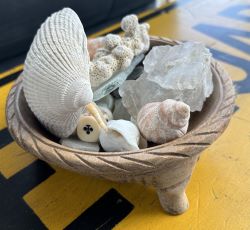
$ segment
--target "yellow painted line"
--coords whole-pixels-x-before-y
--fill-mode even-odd
[[[247,44],[248,45],[250,45],[250,38],[243,37],[232,35],[233,38],[235,38],[240,41]]]
[[[250,61],[250,54],[241,51],[211,37],[209,37],[193,29],[194,26],[200,23],[210,24],[208,25],[214,24],[218,26],[222,26],[232,28],[236,25],[237,29],[247,30],[248,32],[250,23],[244,23],[234,20],[234,24],[232,24],[232,20],[218,15],[218,13],[224,8],[218,8],[214,6],[214,10],[210,10],[205,3],[201,4],[196,0],[192,4],[192,2],[185,7],[181,8],[177,8],[171,11],[167,14],[161,14],[149,20],[148,22],[151,26],[150,33],[153,35],[167,37],[171,39],[182,40],[202,41],[204,43],[209,46],[233,55],[244,59]],[[238,67],[219,61],[222,65],[229,73],[233,80],[238,81],[245,79],[247,73],[243,70]],[[244,42],[247,44],[249,43],[250,39],[238,37],[239,40]],[[200,4],[201,9],[199,10],[192,10],[195,4]],[[225,6],[229,7],[228,0],[222,0]],[[211,3],[209,3],[211,8]],[[208,1],[204,1],[208,3]],[[214,5],[217,3],[213,3]]]
[[[90,177],[84,176],[61,169],[56,168],[56,173],[50,177],[48,179],[31,191],[24,196],[24,199],[27,203],[46,226],[49,229],[62,229],[69,224],[74,220],[85,210],[89,207],[97,200],[106,192],[110,189],[112,183],[104,180],[100,180]]]
[[[185,214],[178,216],[172,216],[168,215],[162,211],[157,195],[154,189],[136,184],[120,184],[79,175],[62,169],[57,169],[55,174],[24,196],[26,202],[41,219],[44,224],[50,229],[61,229],[65,227],[75,219],[104,193],[110,188],[114,188],[125,197],[135,206],[132,212],[113,229],[126,229],[133,230],[142,229],[155,229],[153,230],[170,229],[176,230],[183,229],[248,229],[250,225],[248,216],[250,204],[250,197],[248,189],[250,186],[250,170],[249,159],[250,139],[249,135],[250,125],[250,111],[249,107],[250,99],[250,94],[246,94],[238,96],[237,103],[241,108],[234,116],[228,128],[218,141],[205,151],[198,163],[187,190],[187,194],[190,202],[190,209]]]
[[[114,228],[117,229],[151,229],[155,230],[170,229],[174,230],[185,229],[199,230],[214,229],[250,229],[249,215],[250,211],[250,166],[249,162],[250,140],[250,94],[240,94],[237,99],[237,104],[240,108],[235,114],[226,132],[211,146],[201,156],[187,189],[187,193],[190,203],[190,209],[184,214],[180,216],[171,216],[164,213],[161,209],[157,195],[152,188],[136,184],[120,184],[81,175],[56,168],[56,173],[25,195],[24,199],[45,225],[50,229],[63,229],[111,188],[114,188],[135,206],[131,213]],[[194,30],[193,26],[202,23],[224,26],[246,30],[249,28],[249,23],[240,22],[236,20],[228,19],[218,15],[219,12],[233,4],[238,4],[242,1],[232,2],[228,0],[214,1],[204,0],[206,1],[194,0],[183,7],[175,9],[166,14],[162,14],[149,20],[152,35],[158,35],[181,40],[196,40],[204,42],[210,46],[250,61],[250,55],[233,48]],[[22,167],[23,162],[32,161],[11,154],[16,149],[11,145],[4,147],[4,155],[0,150],[0,168],[4,176],[9,176],[16,172]],[[235,80],[241,81],[246,77],[246,73],[237,66],[221,63]],[[2,101],[2,97],[5,100],[11,84],[2,87],[0,105],[0,122],[5,119],[3,111],[5,105]],[[111,27],[92,36],[104,33],[119,27],[118,23]],[[240,39],[247,44],[249,39]],[[0,127],[3,127],[4,123],[0,123]]]
[[[98,36],[105,33],[109,33],[111,31],[120,27],[120,22],[116,23],[115,23],[104,29],[95,33],[90,35],[89,38],[97,37]],[[174,3],[164,3],[166,4],[162,4],[161,6],[154,9],[149,9],[142,12],[138,14],[138,18],[140,19],[158,10],[160,10]],[[5,77],[15,73],[23,70],[23,64],[21,64],[2,73],[0,73],[0,79],[4,78]],[[173,0],[172,2],[174,2]]]
[[[156,7],[151,9],[146,10],[138,14],[138,18],[140,19],[149,15],[152,13],[157,12],[155,11],[161,10],[171,5],[175,2],[177,1],[175,0],[171,0],[173,1],[162,1],[166,3],[162,3],[157,6],[156,4]]]
[[[29,153],[26,152],[14,142],[12,142],[12,143],[8,145],[1,149],[0,150],[0,171],[3,176],[8,179],[8,178],[12,176],[27,166],[31,163],[36,160],[36,157],[35,157]]]
[[[99,36],[103,34],[109,33],[111,31],[116,29],[120,27],[120,22],[118,23],[116,23],[110,26],[109,27],[102,30],[94,33],[88,36],[88,38],[94,38]]]
[[[164,9],[164,8],[169,6],[173,4],[173,2],[175,2],[176,1],[172,1],[172,3],[166,2],[168,3],[165,3],[158,7],[153,9],[149,9],[142,12],[137,15],[139,19],[140,19],[149,15],[152,13],[153,13],[158,10]],[[93,38],[99,36],[103,34],[109,33],[109,32],[119,28],[120,26],[120,22],[116,22],[118,23],[115,23],[104,29],[90,35],[89,38]]]
[[[230,73],[230,78],[231,76],[232,80],[236,81],[240,81],[244,80],[247,76],[247,75],[246,71],[234,65],[229,64],[221,61],[219,61],[219,62],[227,72],[228,73]]]
[[[119,223],[115,229],[140,229],[142,225],[144,229],[155,229],[153,230],[170,229],[176,230],[183,229],[193,229],[197,230],[204,229],[250,229],[249,217],[250,209],[250,166],[249,162],[250,140],[250,94],[246,94],[238,96],[237,103],[240,109],[234,116],[226,132],[208,149],[203,153],[197,165],[187,190],[187,194],[190,202],[190,208],[185,214],[178,216],[174,216],[166,215],[162,210],[155,192],[151,188],[123,185],[119,186],[118,191],[134,204],[135,208],[126,219]]]
[[[23,64],[19,65],[4,72],[0,73],[0,79],[1,79],[10,75],[18,72],[23,70]]]
[[[97,37],[98,36],[105,33],[109,33],[111,31],[120,27],[120,22],[118,22],[102,30],[90,35],[89,38]],[[23,70],[23,64],[16,66],[15,67],[8,70],[4,72],[0,73],[0,79],[1,79],[15,73]],[[160,10],[172,4],[173,3],[164,3],[166,4],[162,4],[160,7],[153,9],[149,9],[138,14],[138,16],[140,19],[156,11],[156,10]]]
[[[208,0],[201,2],[197,0],[192,1],[184,7],[178,8],[175,9],[166,14],[161,14],[153,18],[148,21],[151,27],[150,30],[150,34],[160,36],[167,37],[171,39],[182,40],[201,41],[209,46],[236,56],[250,61],[250,57],[249,53],[241,51],[213,38],[201,33],[192,28],[200,23],[231,28],[243,29],[248,31],[250,23],[243,22],[239,22],[219,15],[217,14],[223,9],[230,6],[228,0],[221,0],[220,5],[224,4],[223,7],[216,7],[217,2],[212,3]],[[199,10],[196,9],[195,6],[199,6]],[[245,41],[248,39],[244,39]]]

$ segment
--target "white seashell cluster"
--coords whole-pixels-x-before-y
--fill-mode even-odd
[[[147,147],[147,141],[162,144],[184,135],[188,129],[190,114],[190,106],[182,102],[169,99],[162,102],[149,103],[142,107],[136,107],[140,111],[136,118],[130,115],[123,105],[122,99],[117,99],[115,103],[113,98],[109,93],[111,88],[122,83],[142,60],[150,45],[148,32],[149,24],[139,24],[136,15],[130,15],[122,19],[121,27],[126,34],[122,37],[111,34],[88,45],[95,54],[91,63],[87,47],[87,39],[81,21],[75,12],[68,7],[51,15],[41,26],[36,35],[25,60],[23,76],[23,88],[25,97],[30,108],[41,123],[52,133],[61,139],[63,145],[77,149],[99,151],[99,141],[105,151],[111,152],[122,151],[135,151]],[[93,95],[92,89],[100,93]],[[99,108],[93,102],[95,98]],[[154,68],[159,63],[153,62]],[[137,94],[142,97],[141,91]],[[133,75],[136,79],[138,74]],[[149,61],[148,65],[153,64]]]
[[[24,67],[23,80],[24,93],[27,101],[32,111],[43,125],[52,133],[59,137],[68,137],[76,128],[78,119],[82,111],[81,107],[91,102],[93,98],[89,77],[89,56],[87,48],[87,39],[81,21],[75,12],[68,8],[66,8],[53,14],[42,24],[35,37],[26,58]]]
[[[182,136],[187,132],[189,122],[190,114],[190,107],[186,104],[182,102],[173,100],[168,98],[166,101],[160,102],[149,103],[142,107],[142,108],[138,114],[137,119],[137,123],[141,133],[147,140],[158,144],[162,144]]]
[[[101,145],[105,151],[109,152],[130,151],[135,150],[139,150],[139,146],[138,148],[140,138],[140,134],[138,128],[132,122],[125,120],[112,120],[107,123],[108,129],[107,133],[106,131],[101,130],[99,138]]]
[[[124,37],[120,37],[119,35],[109,34],[105,37],[103,41],[104,47],[97,49],[96,53],[90,65],[90,79],[92,87],[96,88],[113,76],[117,72],[126,68],[130,65],[134,57],[138,55],[146,52],[149,48],[150,42],[148,32],[149,28],[149,24],[139,24],[138,19],[136,15],[128,15],[122,19],[121,26],[125,33]]]

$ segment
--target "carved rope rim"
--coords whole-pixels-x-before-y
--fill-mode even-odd
[[[133,152],[103,153],[86,152],[65,147],[61,145],[43,137],[39,134],[34,132],[24,121],[18,112],[16,99],[19,95],[22,88],[22,79],[19,77],[11,89],[7,98],[6,111],[7,124],[10,132],[19,145],[39,158],[50,163],[54,163],[62,167],[76,171],[99,175],[113,173],[145,173],[150,172],[163,165],[167,161],[179,161],[198,154],[207,147],[223,133],[227,126],[233,113],[235,98],[235,92],[232,81],[228,75],[215,60],[213,61],[211,67],[214,75],[218,78],[221,89],[221,97],[214,111],[208,119],[182,137],[165,144]],[[159,37],[152,37],[151,41],[159,42],[172,45],[179,44],[179,42]]]

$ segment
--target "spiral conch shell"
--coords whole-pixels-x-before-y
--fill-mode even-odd
[[[142,107],[142,108],[138,114],[137,119],[137,123],[140,130],[142,134],[147,140],[158,144],[162,144],[184,135],[187,131],[189,122],[190,114],[190,107],[186,104],[182,102],[173,100],[168,98],[166,101],[160,102],[149,103]]]
[[[69,8],[66,8],[53,14],[42,24],[35,37],[26,58],[24,67],[23,80],[24,93],[28,104],[32,111],[38,119],[50,132],[59,137],[67,137],[72,134],[76,127],[79,116],[82,112],[82,108],[92,102],[93,98],[89,77],[89,56],[87,48],[87,39],[83,27],[79,18],[75,12]]]

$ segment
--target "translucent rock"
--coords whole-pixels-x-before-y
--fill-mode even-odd
[[[207,48],[201,43],[188,42],[183,44],[174,46],[161,46],[153,47],[143,62],[144,66],[144,71],[140,77],[136,80],[126,80],[119,90],[123,104],[131,115],[135,119],[140,109],[146,104],[152,102],[160,102],[169,99],[179,100],[189,105],[192,112],[202,110],[203,104],[207,97],[209,97],[213,90],[212,73],[210,68],[211,54]]]
[[[127,78],[127,80],[135,80],[142,74],[143,70],[143,66],[136,66],[136,67],[133,71]],[[116,89],[116,90],[111,93],[113,97],[114,96],[116,98],[121,98],[121,96],[119,94],[119,88]]]
[[[133,71],[128,77],[127,80],[134,80],[138,79],[143,72],[144,69],[143,66],[137,66]]]
[[[112,111],[114,107],[114,99],[112,95],[108,94],[108,95],[97,101],[96,102],[97,105],[100,106],[105,107]]]
[[[113,112],[113,116],[114,120],[118,120],[121,119],[126,120],[130,120],[130,115],[127,110],[126,107],[125,109],[122,103],[122,99],[116,99],[115,102],[114,110]]]
[[[84,151],[88,151],[99,152],[100,148],[98,143],[94,143],[86,142],[80,140],[76,137],[71,137],[67,138],[62,138],[60,141],[60,143],[64,146],[71,148],[80,150]]]
[[[127,78],[138,64],[143,60],[144,56],[144,54],[143,54],[136,56],[132,61],[129,67],[124,70],[120,72],[119,72],[105,82],[97,88],[95,88],[93,89],[94,97],[94,101],[100,100],[102,98],[109,94],[116,89],[120,87],[120,86]]]
[[[122,97],[119,95],[119,88],[118,88],[111,93],[111,94],[114,98],[118,99]]]

